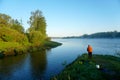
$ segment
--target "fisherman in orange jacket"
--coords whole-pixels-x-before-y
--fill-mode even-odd
[[[88,45],[87,49],[89,58],[92,58],[92,46]]]

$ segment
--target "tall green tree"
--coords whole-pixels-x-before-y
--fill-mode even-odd
[[[46,28],[46,21],[43,15],[42,16],[42,12],[38,10],[37,10],[33,12],[31,12],[31,16],[29,21],[27,22],[30,24],[30,28],[27,30],[29,31],[28,36],[29,41],[34,45],[37,46],[44,44],[45,39],[47,39]]]
[[[39,10],[35,10],[37,11],[31,12],[31,16],[29,21],[28,22],[30,25],[29,31],[35,30],[36,31],[40,31],[42,35],[46,36],[46,21],[43,15],[42,16],[42,12]]]

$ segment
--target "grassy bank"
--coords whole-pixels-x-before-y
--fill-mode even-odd
[[[92,59],[89,59],[87,55],[88,54],[83,54],[83,55],[78,57],[75,61],[67,66],[66,67],[61,73],[57,75],[50,79],[53,80],[118,80],[120,79],[119,75],[120,77],[120,58],[118,57],[107,55],[93,55]],[[97,65],[100,65],[100,68],[97,67]]]
[[[30,44],[29,43],[25,44],[24,45],[17,42],[0,42],[0,51],[3,53],[0,53],[0,54],[4,54],[4,56],[0,56],[0,58],[6,56],[8,56],[20,54],[27,52],[28,47],[29,49]]]
[[[41,49],[39,50],[44,49],[48,49],[56,47],[61,45],[61,43],[50,41],[46,41],[42,44],[44,45],[38,46],[37,47],[30,44],[31,43],[25,44],[20,44],[17,42],[0,42],[0,58],[2,58],[6,56],[7,56],[16,55],[14,56],[21,54],[26,53],[30,51],[30,52],[35,51]]]

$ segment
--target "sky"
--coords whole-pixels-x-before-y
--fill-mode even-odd
[[[22,18],[22,23],[24,27],[27,30],[29,28],[29,24],[27,24],[27,20],[28,22],[31,15],[30,13],[33,11],[38,10],[38,9],[42,11],[44,16],[46,20],[47,26],[47,32],[48,36],[52,37],[56,37],[73,36],[80,36],[84,34],[90,34],[94,33],[99,32],[116,31],[114,30],[120,31],[120,0],[0,0],[0,13],[3,13],[8,15],[15,19],[21,20]]]

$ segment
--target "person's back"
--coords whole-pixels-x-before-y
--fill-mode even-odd
[[[88,50],[88,54],[91,59],[92,55],[92,46],[88,45],[87,52]]]
[[[92,52],[92,48],[89,44],[87,50],[88,52]]]

